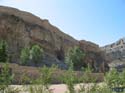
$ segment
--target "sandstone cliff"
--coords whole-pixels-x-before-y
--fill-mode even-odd
[[[43,48],[45,52],[45,56],[43,60],[43,63],[49,66],[53,64],[57,64],[62,68],[66,68],[66,66],[64,62],[64,59],[65,55],[69,48],[76,46],[80,46],[86,53],[89,53],[89,55],[86,55],[85,63],[92,63],[96,64],[96,69],[98,72],[101,66],[102,71],[104,71],[105,65],[104,65],[105,63],[103,57],[101,56],[102,54],[98,45],[92,44],[94,43],[80,41],[80,42],[76,40],[70,36],[62,32],[57,28],[54,26],[50,24],[48,20],[43,20],[38,17],[37,17],[30,13],[18,10],[18,9],[7,7],[0,6],[0,39],[2,39],[6,40],[9,46],[8,49],[9,56],[12,63],[13,62],[17,63],[20,61],[19,57],[21,49],[24,47],[29,46],[33,44],[38,44]],[[90,56],[91,54],[91,58]]]

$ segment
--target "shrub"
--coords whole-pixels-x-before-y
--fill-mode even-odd
[[[51,67],[50,68],[45,66],[39,69],[39,71],[41,74],[39,79],[37,80],[41,80],[39,82],[45,86],[47,88],[49,87],[47,86],[51,83],[52,79],[52,76],[54,72],[57,68],[55,65],[51,65],[53,66]]]
[[[75,93],[75,91],[74,87],[76,79],[77,79],[75,75],[73,70],[72,69],[68,69],[62,76],[61,78],[62,82],[64,82],[67,86],[68,91],[69,89],[69,93]]]
[[[49,89],[49,85],[51,84],[52,80],[52,76],[54,72],[57,68],[55,65],[51,65],[53,66],[51,67],[50,68],[45,66],[40,68],[39,69],[40,75],[38,79],[37,77],[37,79],[32,81],[32,82],[33,86],[32,84],[29,88],[30,93],[51,93]]]
[[[11,71],[9,67],[9,64],[7,62],[6,65],[5,63],[1,69],[0,78],[0,91],[4,91],[8,86],[9,85],[12,83],[13,77],[13,76],[10,71]]]
[[[21,52],[20,59],[21,59],[21,63],[19,64],[23,65],[27,65],[29,60],[30,53],[30,49],[28,48],[23,48]]]
[[[7,60],[7,56],[8,58],[7,53],[7,43],[6,42],[2,40],[1,42],[0,40],[0,62],[6,62]]]
[[[97,76],[96,78],[92,72],[93,71],[92,68],[90,68],[89,64],[87,68],[83,68],[83,76],[81,76],[81,80],[85,83],[96,83],[97,79]]]
[[[79,47],[73,47],[75,48],[71,48],[68,52],[65,58],[65,61],[68,66],[71,67],[71,66],[77,68],[75,69],[80,68],[81,69],[83,63],[82,60],[84,58],[85,54]]]
[[[30,60],[31,58],[36,65],[41,62],[43,55],[43,50],[44,49],[40,48],[41,47],[37,45],[33,45],[30,51]]]
[[[21,63],[19,64],[24,65],[29,65],[29,62],[32,62],[36,65],[40,63],[43,57],[43,49],[39,47],[41,46],[36,45],[33,45],[31,48],[27,47],[22,49],[20,57],[21,61]]]
[[[111,70],[112,71],[107,72],[105,77],[105,81],[110,88],[121,87],[123,87],[125,83],[125,71],[121,72],[122,73],[118,72],[115,68]]]
[[[124,88],[125,86],[125,68],[121,74],[121,77],[120,77],[122,85],[123,85]]]

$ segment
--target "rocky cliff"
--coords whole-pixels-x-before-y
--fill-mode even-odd
[[[105,52],[106,53],[106,57],[110,63],[109,66],[112,67],[119,67],[117,68],[121,67],[120,68],[124,67],[125,69],[125,38],[122,38],[117,41],[111,44],[107,45],[103,47],[101,47],[101,50]]]
[[[102,56],[103,53],[100,52],[100,49],[98,45],[85,41],[80,41],[76,40],[70,36],[62,32],[56,27],[50,24],[48,20],[44,20],[37,17],[30,13],[18,10],[18,9],[7,7],[0,6],[0,39],[3,39],[7,41],[9,48],[8,46],[8,51],[11,63],[12,62],[17,63],[21,60],[19,58],[21,49],[27,46],[29,46],[33,44],[38,44],[44,49],[45,53],[45,55],[43,59],[43,63],[49,66],[53,64],[57,64],[62,68],[66,68],[66,66],[64,62],[65,55],[70,48],[76,46],[80,46],[80,47],[85,53],[89,53],[86,56],[86,57],[83,62],[93,64],[93,68],[97,70],[98,71],[104,71],[105,69],[105,61]]]
[[[105,53],[109,56],[110,56],[111,59],[109,60],[113,60],[125,58],[125,38],[122,38],[117,41],[111,44],[105,46],[101,48],[104,52],[105,50]]]

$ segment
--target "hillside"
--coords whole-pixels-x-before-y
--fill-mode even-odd
[[[8,44],[8,50],[9,58],[10,62],[15,63],[19,63],[20,61],[20,55],[22,48],[36,44],[40,45],[40,47],[42,47],[44,51],[45,52],[44,57],[40,65],[38,66],[45,65],[50,66],[53,64],[55,64],[59,66],[60,68],[65,69],[67,68],[67,66],[64,61],[66,55],[68,50],[73,47],[78,46],[82,49],[81,50],[85,52],[85,57],[83,61],[84,64],[90,64],[93,69],[98,72],[103,72],[108,68],[107,65],[106,61],[104,57],[104,53],[100,50],[99,46],[91,42],[90,42],[83,40],[79,41],[61,31],[56,27],[50,24],[48,20],[44,19],[44,20],[30,13],[13,8],[9,7],[0,6],[0,39],[2,40],[6,40]]]

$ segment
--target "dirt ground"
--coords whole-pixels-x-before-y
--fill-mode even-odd
[[[68,92],[67,87],[65,84],[54,84],[50,86],[49,90],[53,93],[66,93],[67,90]],[[74,86],[75,90],[79,91],[78,90],[80,89],[80,85],[85,86],[86,89],[90,88],[93,84],[92,83],[88,83],[86,84],[77,84]],[[13,87],[21,89],[24,87],[20,85],[10,85]],[[99,86],[101,86],[105,83],[98,83]],[[30,93],[26,91],[24,92],[21,91],[20,93]]]

